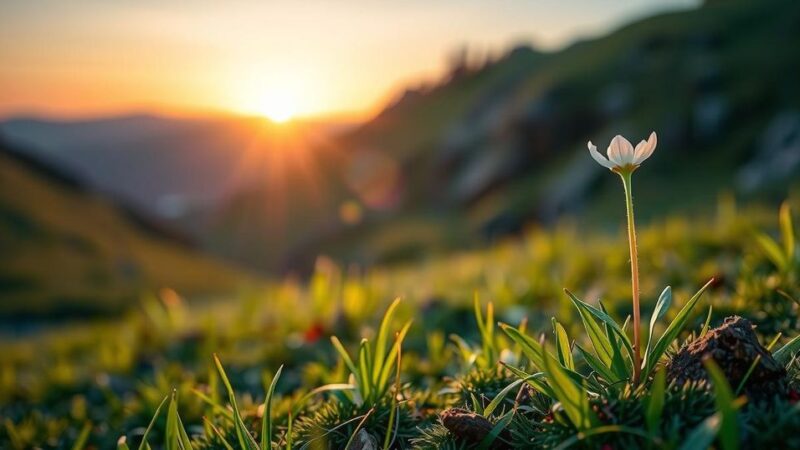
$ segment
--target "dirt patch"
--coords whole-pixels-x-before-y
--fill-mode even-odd
[[[746,319],[736,315],[725,319],[722,325],[708,331],[706,335],[683,346],[667,366],[667,380],[682,385],[689,381],[709,380],[703,362],[707,358],[713,359],[724,373],[733,390],[738,387],[752,365],[757,361],[755,368],[747,379],[742,392],[755,399],[787,394],[788,389],[785,370],[758,341],[752,323]]]

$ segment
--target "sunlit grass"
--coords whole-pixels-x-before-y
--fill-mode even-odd
[[[136,449],[160,402],[175,393],[176,410],[168,425],[169,408],[165,403],[148,436],[151,447],[160,448],[169,434],[171,442],[183,442],[181,430],[166,431],[181,422],[193,448],[241,448],[232,408],[234,399],[243,428],[260,447],[267,433],[274,449],[300,442],[337,447],[363,439],[400,448],[468,448],[437,421],[437,414],[450,407],[468,408],[499,428],[490,440],[555,446],[567,442],[588,447],[604,441],[637,448],[647,443],[676,447],[692,433],[713,441],[725,420],[715,416],[723,405],[712,392],[697,386],[664,388],[663,400],[653,401],[649,375],[659,374],[658,366],[646,366],[641,388],[626,388],[623,380],[631,374],[630,357],[615,363],[615,347],[627,354],[613,324],[629,333],[623,319],[631,313],[628,250],[623,232],[611,237],[565,223],[551,231],[532,229],[520,240],[432,260],[422,265],[355,271],[321,259],[308,283],[290,279],[239,295],[226,302],[198,305],[156,296],[143,299],[140,306],[122,318],[62,328],[21,341],[5,341],[0,386],[5,421],[0,430],[1,446],[13,448],[75,444],[89,428],[86,444],[112,448],[123,433],[128,447]],[[797,309],[797,256],[788,257],[786,211],[775,221],[775,213],[756,209],[738,213],[723,204],[718,216],[701,220],[674,216],[638,230],[643,313],[658,317],[643,339],[651,360],[667,361],[676,344],[701,333],[711,304],[711,328],[732,312],[747,316],[757,324],[763,346],[782,333],[772,352],[789,368],[792,384],[796,383]],[[787,430],[800,423],[800,413],[788,397],[768,406],[735,403],[733,410],[746,424],[778,416],[773,434],[751,434],[747,426],[738,428],[744,443],[792,442]],[[547,391],[548,376],[529,377],[538,372],[588,379],[562,391]],[[532,364],[530,342],[538,342],[544,336],[542,368]],[[497,321],[509,324],[532,341],[515,339],[495,327]],[[392,299],[402,296],[386,326],[377,328]],[[687,301],[711,277],[716,280],[695,303]],[[395,333],[413,319],[401,346],[394,347]],[[379,347],[402,354],[400,367],[388,353],[379,364]],[[584,306],[563,293],[564,286],[581,293]],[[611,346],[611,360],[602,361],[591,337],[601,349]],[[655,296],[666,284],[673,288],[658,301]],[[575,408],[553,409],[554,398]],[[335,335],[342,348],[338,353],[327,337]],[[235,396],[228,394],[221,372],[227,377]],[[211,356],[216,353],[225,366],[217,366]],[[596,309],[601,296],[606,312]]]

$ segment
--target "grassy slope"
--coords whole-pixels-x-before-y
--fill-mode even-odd
[[[800,43],[798,3],[781,0],[762,2],[723,2],[710,4],[693,11],[664,14],[629,25],[604,37],[583,42],[552,54],[530,54],[522,58],[505,58],[470,76],[446,84],[381,115],[345,140],[346,145],[380,148],[404,165],[407,180],[404,205],[395,213],[422,228],[427,222],[432,237],[442,235],[434,230],[446,228],[456,235],[468,237],[459,247],[474,240],[475,231],[486,230],[493,221],[506,220],[514,227],[544,213],[542,207],[561,195],[565,175],[576,171],[590,174],[576,198],[562,198],[556,206],[586,216],[594,222],[620,212],[618,180],[603,175],[584,154],[586,139],[602,143],[618,132],[639,140],[654,128],[661,136],[660,149],[647,165],[648,174],[637,181],[637,192],[652,200],[639,207],[642,219],[663,211],[696,210],[723,191],[736,192],[735,175],[743,163],[751,158],[768,123],[779,113],[800,106],[800,91],[792,77],[800,68],[800,60],[795,49]],[[505,133],[518,137],[519,153],[535,156],[529,166],[503,180],[468,205],[464,216],[462,206],[442,201],[441,194],[458,173],[435,171],[436,160],[443,138],[451,126],[465,120],[491,92],[511,79],[511,93],[500,100],[508,118]],[[697,125],[697,110],[705,101],[722,100],[725,112],[718,130],[706,136]],[[384,236],[395,236],[390,220],[363,226],[357,236],[360,241],[372,239],[378,249]],[[603,111],[604,96],[614,87],[620,89],[624,107],[614,114]],[[502,136],[487,136],[478,153],[485,154],[509,144]],[[785,181],[759,193],[779,198],[787,193]],[[549,104],[546,115],[530,118],[528,111],[535,104]],[[416,246],[439,246],[439,239]],[[675,173],[680,169],[682,179],[676,184]],[[535,141],[537,136],[546,136],[544,143]],[[403,255],[403,248],[390,251]]]
[[[222,264],[200,255],[184,246],[148,232],[132,221],[120,210],[101,198],[42,175],[5,153],[0,152],[0,246],[3,250],[0,260],[0,290],[2,294],[0,315],[42,314],[51,315],[118,312],[145,290],[169,287],[193,294],[229,291],[245,278],[240,273]]]
[[[638,139],[656,128],[662,135],[662,146],[670,147],[657,153],[648,166],[654,173],[641,180],[640,185],[653,200],[645,212],[676,208],[676,199],[684,206],[693,207],[712,199],[720,189],[734,190],[733,177],[742,161],[750,156],[766,124],[777,112],[800,105],[800,94],[791,76],[800,66],[800,59],[794,50],[800,41],[800,34],[794,26],[800,18],[800,8],[793,2],[776,0],[765,2],[723,2],[707,5],[696,11],[667,14],[638,22],[598,40],[581,43],[553,56],[522,88],[517,98],[520,104],[534,100],[548,90],[560,86],[575,86],[574,92],[562,101],[577,107],[582,103],[589,108],[596,104],[603,89],[618,82],[630,86],[630,106],[621,117],[599,120],[597,130],[591,137],[598,142],[604,142],[614,134],[621,132]],[[705,96],[719,96],[727,101],[729,110],[720,133],[703,139],[693,122],[696,106]],[[521,182],[509,187],[508,192],[518,198],[518,209],[531,209],[542,194],[534,195]],[[604,207],[608,197],[617,194],[617,183],[605,182],[598,197]],[[577,136],[566,151],[584,150],[584,136]],[[596,218],[609,210],[603,207],[590,211]],[[681,169],[681,183],[674,184],[674,174]],[[685,205],[686,193],[692,193],[693,203]],[[667,183],[680,191],[661,189]]]
[[[531,230],[523,240],[432,260],[428,264],[359,273],[322,261],[308,284],[289,279],[266,285],[263,292],[203,306],[153,302],[123,318],[92,325],[67,326],[23,340],[2,343],[7,356],[0,364],[0,412],[10,421],[0,428],[0,446],[10,446],[12,430],[19,436],[20,448],[72,443],[85,422],[93,423],[90,442],[100,448],[111,448],[124,431],[135,446],[163,396],[177,388],[182,418],[193,436],[202,433],[204,416],[226,431],[231,422],[193,393],[194,388],[214,396],[222,391],[210,362],[212,352],[220,356],[238,394],[248,425],[258,428],[257,410],[264,397],[264,384],[281,364],[285,364],[274,411],[279,435],[285,430],[288,409],[306,391],[325,384],[345,382],[348,377],[327,336],[336,334],[349,349],[356,348],[362,336],[374,339],[382,312],[396,295],[404,297],[391,332],[406,320],[414,319],[402,352],[404,392],[413,400],[405,404],[416,422],[403,424],[403,435],[414,435],[437,422],[435,414],[450,406],[470,405],[465,389],[490,398],[514,378],[489,374],[481,382],[469,352],[465,355],[449,338],[454,333],[476,347],[480,341],[471,310],[472,297],[477,292],[482,302],[494,301],[497,320],[515,325],[527,316],[529,336],[546,335],[547,346],[552,346],[550,317],[556,317],[585,349],[591,346],[575,311],[562,291],[565,286],[594,305],[600,297],[614,318],[623,318],[630,313],[628,249],[623,232],[611,237],[596,233],[583,233],[566,223],[552,231]],[[643,314],[647,319],[663,286],[672,285],[674,299],[666,317],[671,319],[696,289],[712,276],[720,280],[697,305],[686,329],[697,332],[703,324],[708,306],[713,303],[712,325],[717,326],[726,315],[741,314],[753,320],[764,344],[783,331],[782,343],[797,334],[797,305],[776,293],[778,288],[797,298],[797,271],[780,276],[756,244],[750,229],[761,229],[776,234],[774,212],[724,206],[714,221],[675,216],[639,229]],[[360,414],[347,410],[322,417],[316,413],[336,403],[336,395],[317,395],[300,417],[307,426],[296,428],[299,437],[309,438],[309,419],[330,430]],[[665,436],[681,440],[698,423],[714,412],[713,403],[695,411],[685,400],[680,411],[665,416]],[[639,409],[612,419],[617,424],[642,426]],[[783,425],[784,434],[773,437],[750,433],[750,439],[786,440],[792,425]],[[163,410],[150,444],[163,442]],[[373,433],[387,422],[384,416],[367,424]],[[220,442],[197,442],[196,448],[220,448]],[[515,397],[512,393],[499,411],[507,411]],[[338,436],[349,437],[357,419]],[[617,432],[611,438],[623,441],[627,436]],[[510,343],[497,331],[505,349]],[[627,404],[639,408],[637,397]],[[665,321],[656,328],[660,335]],[[795,407],[793,420],[800,420]]]

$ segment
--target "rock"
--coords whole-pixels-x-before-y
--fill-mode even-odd
[[[490,433],[494,426],[489,420],[479,415],[460,408],[451,408],[440,413],[440,419],[444,427],[458,439],[473,444],[479,444]],[[501,434],[493,443],[490,448],[493,449],[502,449],[509,448],[502,440],[510,440],[506,430]]]
[[[766,398],[776,394],[785,395],[788,389],[785,370],[758,341],[750,321],[736,315],[725,319],[723,324],[719,327],[709,330],[705,336],[684,345],[667,366],[667,380],[682,385],[689,381],[708,380],[708,376],[702,362],[707,358],[711,358],[718,364],[733,389],[737,388],[753,363],[758,357],[758,362],[742,390],[751,398]]]
[[[351,446],[352,450],[377,450],[379,446],[377,439],[371,434],[362,428],[358,432]]]

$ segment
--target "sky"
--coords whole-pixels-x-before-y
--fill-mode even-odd
[[[441,77],[446,68],[446,56],[464,44],[477,54],[501,52],[516,44],[528,42],[542,49],[555,50],[581,38],[598,36],[635,19],[659,12],[696,6],[698,0],[585,0],[406,1],[358,0],[257,1],[101,0],[7,0],[0,2],[0,117],[23,115],[75,118],[142,112],[180,114],[219,112],[266,115],[280,121],[295,116],[345,115],[355,117],[372,114],[406,86]]]

